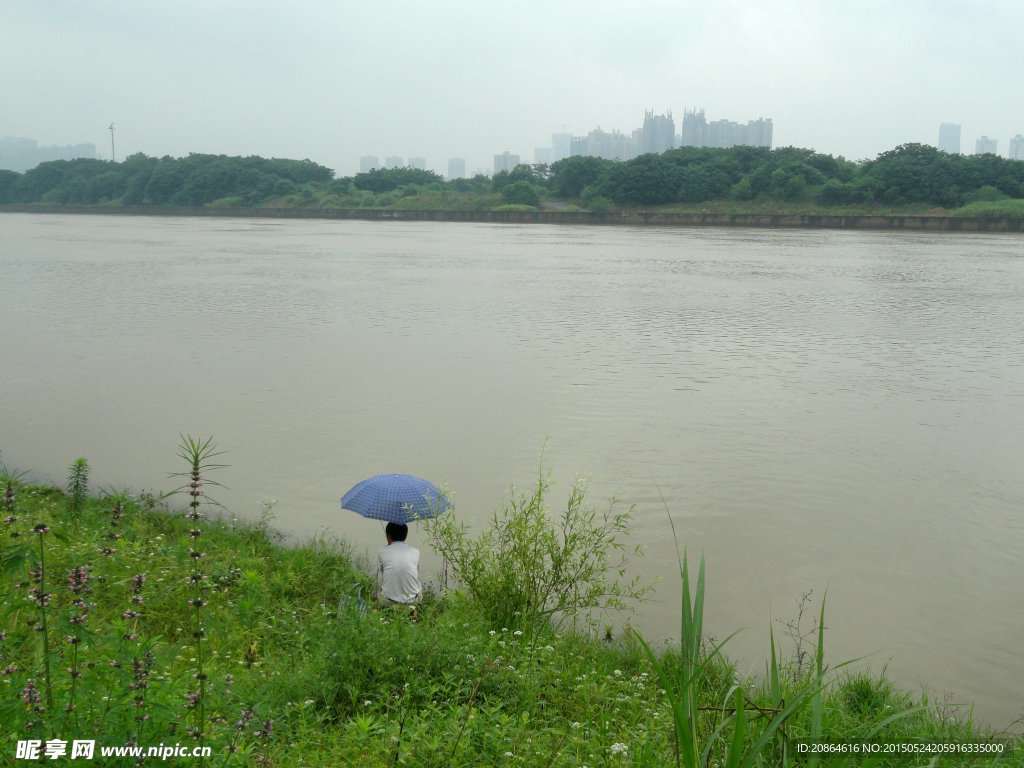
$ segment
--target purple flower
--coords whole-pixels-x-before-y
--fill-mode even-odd
[[[273,719],[268,719],[262,723],[262,727],[253,734],[257,738],[265,738],[270,736],[274,730],[273,725]]]
[[[68,583],[69,590],[74,594],[82,594],[92,592],[88,587],[90,567],[85,566],[79,566],[74,568],[69,572]]]

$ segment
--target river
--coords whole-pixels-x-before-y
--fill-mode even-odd
[[[529,487],[543,459],[556,483],[551,502],[563,503],[576,473],[590,478],[588,498],[599,507],[613,494],[634,511],[634,540],[647,548],[635,570],[661,583],[632,621],[652,640],[675,635],[679,613],[678,569],[668,513],[693,561],[703,552],[708,568],[707,629],[720,638],[741,629],[725,648],[746,671],[763,672],[770,625],[786,653],[795,645],[786,633],[804,593],[811,592],[804,632],[827,591],[825,652],[832,665],[855,657],[916,694],[926,685],[931,699],[974,708],[974,718],[1001,729],[1024,713],[1024,352],[1024,242],[1020,235],[511,225],[0,214],[0,450],[7,465],[60,484],[75,457],[87,457],[97,486],[167,490],[180,434],[211,437],[226,451],[218,500],[242,519],[272,508],[275,525],[295,537],[343,537],[368,554],[383,543],[380,525],[339,509],[338,498],[359,479],[390,471],[420,475],[450,487],[459,517],[480,526],[514,486]],[[424,551],[426,577],[436,574],[436,558]]]

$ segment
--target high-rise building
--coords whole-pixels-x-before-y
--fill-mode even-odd
[[[466,174],[466,164],[464,158],[453,158],[448,161],[448,180],[465,178]]]
[[[560,133],[556,134],[552,134],[552,163],[564,159],[570,156],[570,148],[572,135],[568,133]]]
[[[588,150],[588,140],[586,136],[572,136],[570,143],[570,156],[587,156]]]
[[[380,168],[380,164],[377,156],[364,156],[360,158],[360,173],[366,173]]]
[[[574,137],[570,144],[570,151],[572,156],[578,155],[596,157],[611,160],[629,160],[637,156],[638,152],[636,142],[632,136],[628,136],[618,131],[607,132],[598,128],[593,130],[585,137]]]
[[[942,123],[939,128],[938,150],[952,154],[959,154],[961,150],[961,125],[952,123]]]
[[[746,144],[746,131],[745,126],[735,122],[723,119],[714,121],[708,124],[708,146],[712,147],[723,148]]]
[[[759,118],[754,121],[748,121],[746,128],[746,137],[744,143],[749,146],[764,147],[770,148],[772,146],[773,134],[773,123],[771,119]]]
[[[987,136],[983,136],[976,140],[975,151],[975,155],[990,154],[997,154],[997,140],[988,138]]]
[[[695,110],[685,110],[681,130],[681,146],[701,147],[708,146],[708,127],[703,108],[699,111]]]
[[[400,156],[388,156],[385,161],[385,167],[395,169],[404,167],[404,158]]]
[[[643,127],[641,154],[651,153],[660,154],[675,147],[675,124],[670,110],[667,115],[654,116],[653,111],[646,111]]]
[[[84,144],[64,146],[38,146],[35,140],[8,136],[0,139],[0,169],[22,172],[30,170],[40,163],[57,160],[71,160],[81,158],[97,159],[95,144]]]
[[[1009,158],[1011,159],[1024,161],[1024,136],[1018,134],[1009,141]]]
[[[496,174],[502,171],[507,171],[511,172],[516,166],[520,164],[520,156],[506,151],[501,154],[494,156],[494,173]]]
[[[708,147],[725,148],[740,145],[744,145],[771,148],[773,139],[773,121],[769,118],[760,118],[749,122],[745,125],[727,120],[707,121],[703,110],[686,110],[684,116],[681,131],[681,146]]]

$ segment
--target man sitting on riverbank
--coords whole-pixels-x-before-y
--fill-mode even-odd
[[[385,529],[388,544],[378,552],[379,576],[378,602],[384,606],[405,605],[412,606],[415,615],[415,605],[421,601],[422,587],[418,576],[419,550],[405,543],[409,531],[407,525],[389,522]]]

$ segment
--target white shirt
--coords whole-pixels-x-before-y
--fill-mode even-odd
[[[381,580],[380,595],[394,602],[408,604],[419,602],[422,590],[418,574],[419,550],[401,541],[395,541],[378,551]]]

